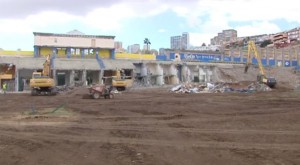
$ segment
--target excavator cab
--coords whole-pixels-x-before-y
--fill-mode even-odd
[[[272,77],[266,77],[265,75],[259,74],[257,76],[257,81],[261,83],[263,83],[270,87],[270,88],[274,88],[276,84],[276,79]]]

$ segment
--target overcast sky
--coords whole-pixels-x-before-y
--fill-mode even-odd
[[[95,35],[111,35],[116,36],[115,41],[123,41],[123,47],[133,44],[143,44],[143,40],[147,37],[152,43],[151,48],[170,48],[170,37],[180,35],[184,32],[189,32],[191,35],[191,45],[198,46],[204,43],[209,44],[210,39],[225,29],[236,29],[238,32],[238,37],[245,36],[263,34],[269,34],[291,29],[300,26],[300,8],[297,0],[286,0],[282,1],[278,0],[0,0],[0,48],[7,50],[15,50],[19,48],[23,50],[33,50],[33,32],[62,33],[66,33],[76,29],[86,34]]]

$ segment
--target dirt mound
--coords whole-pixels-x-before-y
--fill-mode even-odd
[[[252,82],[256,81],[257,77],[257,75],[259,72],[259,68],[252,66],[249,68],[247,73],[244,73],[244,66],[240,65],[242,66],[234,66],[230,68],[226,68],[218,67],[214,70],[214,74],[213,81],[216,82],[227,82],[231,83],[248,82]],[[290,89],[294,89],[300,84],[300,80],[299,75],[295,74],[292,68],[277,67],[271,68],[272,67],[267,67],[266,69],[265,67],[266,75],[269,77],[274,77],[277,81],[277,87],[282,88]]]

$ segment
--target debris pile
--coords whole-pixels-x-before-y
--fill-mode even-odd
[[[215,83],[197,84],[193,84],[189,83],[187,84],[182,84],[175,86],[170,89],[170,92],[181,93],[223,93],[227,92],[240,93],[251,93],[261,91],[271,91],[272,89],[266,85],[264,84],[256,83],[252,83],[249,85],[245,87],[240,87],[235,84],[229,83]]]

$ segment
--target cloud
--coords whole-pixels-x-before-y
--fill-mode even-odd
[[[126,23],[138,20],[151,18],[155,16],[161,16],[167,12],[172,12],[172,17],[174,14],[178,16],[172,19],[177,19],[176,25],[168,25],[171,27],[175,27],[172,32],[182,30],[182,32],[187,31],[191,33],[191,44],[200,45],[204,42],[208,44],[210,39],[225,29],[234,29],[238,30],[238,36],[243,36],[274,33],[281,31],[280,26],[272,22],[278,19],[300,24],[300,16],[298,13],[299,8],[296,0],[275,1],[271,0],[192,0],[185,1],[179,0],[145,0],[141,1],[135,0],[74,0],[70,1],[56,0],[1,0],[0,3],[1,8],[0,13],[0,35],[5,34],[15,35],[16,34],[28,34],[32,36],[32,31],[53,32],[62,32],[76,28],[77,29],[84,28],[83,32],[92,31],[98,33],[127,32]],[[155,31],[160,33],[167,32],[163,28]],[[162,23],[169,24],[168,20]],[[152,28],[158,28],[156,25]]]
[[[120,4],[118,5],[114,5],[109,8],[99,8],[90,12],[80,20],[78,21],[81,21],[87,25],[88,27],[92,27],[104,31],[111,31],[120,30],[122,27],[122,20],[123,22],[126,18],[135,17],[136,17],[137,14],[126,5],[124,4]]]
[[[248,25],[241,26],[237,26],[236,29],[238,32],[238,36],[249,36],[261,34],[269,34],[276,33],[280,31],[280,29],[276,24],[268,22],[269,21],[264,21],[262,22],[254,22]]]
[[[216,35],[212,33],[202,34],[204,33],[190,33],[190,44],[193,46],[201,46],[204,42],[207,46],[210,42],[210,38],[212,38],[212,36]]]
[[[159,33],[163,33],[166,32],[166,29],[162,29],[164,28],[158,30]]]
[[[1,0],[0,3],[1,8],[0,13],[0,18],[26,18],[28,15],[37,14],[41,12],[48,11],[57,11],[67,13],[74,15],[81,16],[86,14],[92,10],[96,9],[99,7],[106,8],[123,1],[125,0],[83,0],[85,1],[79,0],[66,1],[64,0]]]

